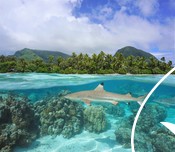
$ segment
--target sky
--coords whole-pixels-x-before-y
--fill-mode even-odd
[[[0,0],[0,53],[5,55],[14,53],[16,50],[20,50],[24,48],[40,49],[45,50],[54,50],[70,54],[73,52],[80,53],[80,52],[89,54],[103,52],[113,54],[119,49],[126,46],[132,46],[151,53],[158,58],[165,56],[169,60],[175,61],[175,0]]]

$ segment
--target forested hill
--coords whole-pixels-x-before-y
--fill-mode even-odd
[[[42,59],[44,62],[48,62],[49,61],[49,57],[53,55],[55,62],[59,56],[60,57],[66,58],[70,57],[69,55],[61,52],[55,51],[42,50],[38,50],[26,48],[25,48],[21,50],[20,50],[16,52],[15,52],[14,56],[18,58],[22,58],[28,61],[39,59]],[[135,48],[131,46],[127,46],[125,47],[124,47],[118,50],[114,56],[118,55],[117,54],[117,53],[121,53],[124,57],[127,57],[132,55],[134,57],[144,57],[146,59],[150,59],[148,58],[152,57],[156,59],[156,57],[149,53],[139,49]]]
[[[135,57],[138,57],[136,56],[140,57],[144,57],[146,59],[150,59],[148,58],[152,57],[156,59],[156,57],[149,53],[139,49],[135,48],[131,46],[128,46],[124,47],[118,50],[115,55],[118,53],[120,53],[125,57],[131,56],[131,55]]]
[[[41,59],[45,62],[48,62],[49,60],[49,56],[53,56],[55,61],[56,61],[58,57],[62,57],[65,58],[69,57],[69,55],[61,52],[56,51],[40,50],[36,50],[27,48],[23,48],[25,49],[20,50],[16,52],[15,52],[14,56],[18,58],[22,58],[28,61],[39,59]]]
[[[6,56],[0,55],[0,73],[9,72],[36,72],[55,73],[74,74],[72,73],[87,74],[110,74],[115,73],[124,74],[128,73],[135,74],[163,74],[168,72],[172,67],[172,61],[166,61],[165,57],[163,57],[159,60],[154,57],[151,54],[149,59],[146,52],[142,52],[142,56],[138,56],[137,54],[133,54],[134,51],[130,51],[131,52],[130,56],[126,57],[121,53],[116,53],[116,55],[107,54],[102,51],[98,54],[93,54],[89,56],[88,54],[81,54],[83,53],[78,54],[74,53],[70,56],[60,52],[56,52],[42,51],[27,49],[23,49],[23,50],[16,52],[14,56]]]

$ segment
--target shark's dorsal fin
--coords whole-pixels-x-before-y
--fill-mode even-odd
[[[102,83],[98,85],[95,89],[95,91],[103,91],[104,89],[104,84]]]
[[[130,92],[125,95],[131,97],[132,96]]]

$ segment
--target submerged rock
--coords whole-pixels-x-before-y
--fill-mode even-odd
[[[85,129],[91,132],[99,133],[105,130],[107,126],[107,122],[104,111],[103,107],[99,106],[97,107],[89,106],[91,107],[87,107],[84,111],[84,121]]]
[[[11,96],[9,96],[9,97],[1,101],[0,106],[0,151],[12,151],[13,147],[16,146],[28,146],[37,136],[39,132],[38,129],[37,118],[34,113],[34,109],[32,105],[31,105],[25,101],[19,101]]]

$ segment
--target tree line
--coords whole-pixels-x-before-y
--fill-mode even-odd
[[[22,58],[17,58],[13,56],[5,56],[1,55],[0,58],[0,72],[2,73],[13,72],[29,72],[48,73],[52,73],[75,74],[112,74],[114,73],[125,74],[129,73],[134,74],[163,74],[168,72],[172,67],[172,61],[170,61],[166,62],[165,57],[162,57],[161,60],[157,60],[156,58],[152,57],[148,59],[147,59],[143,57],[136,57],[132,56],[124,57],[121,53],[117,53],[115,56],[109,55],[111,54],[106,54],[102,51],[98,54],[94,54],[91,56],[87,55],[89,54],[85,54],[79,53],[81,54],[72,53],[72,56],[71,56],[67,58],[58,57],[56,61],[54,60],[54,56],[48,56],[49,60],[48,62],[44,62],[44,60],[40,59],[30,60],[32,61],[27,61]]]

